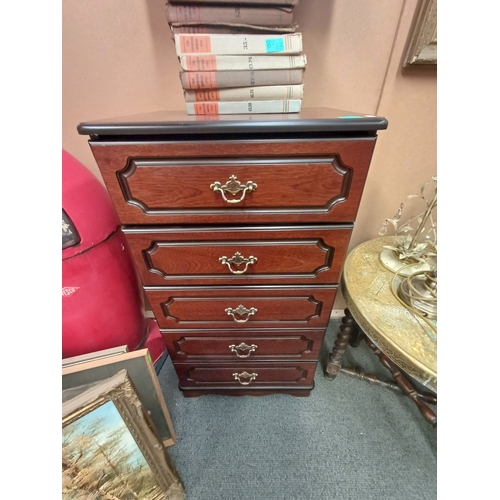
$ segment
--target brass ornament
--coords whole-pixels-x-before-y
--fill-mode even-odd
[[[407,276],[416,271],[429,271],[436,267],[437,257],[437,177],[435,176],[421,187],[420,195],[409,195],[400,205],[396,214],[391,218],[386,219],[379,232],[379,236],[386,236],[389,226],[394,227],[394,244],[384,246],[380,254],[381,263],[392,272],[399,271],[401,275]],[[403,210],[411,199],[425,207],[419,214],[410,216],[406,222],[402,221]],[[414,264],[414,267],[405,267],[409,264]]]
[[[437,268],[433,271],[416,272],[402,280],[398,289],[398,297],[413,311],[417,311],[424,316],[432,320],[437,318]]]

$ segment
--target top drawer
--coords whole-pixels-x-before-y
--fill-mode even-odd
[[[122,224],[168,224],[297,222],[299,215],[301,222],[354,222],[375,144],[376,137],[364,139],[247,141],[145,142],[90,142],[93,153]]]

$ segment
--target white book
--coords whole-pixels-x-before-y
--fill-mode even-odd
[[[180,56],[179,58],[182,69],[188,71],[210,71],[233,70],[253,70],[305,68],[307,63],[305,54],[297,55],[230,55],[188,55]]]
[[[286,85],[247,87],[236,88],[216,89],[186,90],[184,92],[185,102],[191,102],[222,101],[248,101],[291,100],[302,99],[304,92],[304,84],[297,85]]]
[[[243,101],[221,102],[206,102],[186,103],[186,107],[188,115],[215,115],[238,114],[253,114],[276,113],[293,113],[300,112],[302,99],[294,100],[282,100],[260,101]]]
[[[175,34],[174,37],[176,52],[179,57],[186,54],[242,55],[255,54],[300,54],[302,51],[302,33],[289,33],[280,35],[272,34]]]

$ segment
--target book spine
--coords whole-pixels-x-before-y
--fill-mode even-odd
[[[256,54],[300,54],[302,51],[302,33],[290,33],[281,35],[253,34],[244,35],[236,34],[230,35],[216,34],[194,35],[188,34],[175,34],[174,39],[177,56],[181,56],[187,54],[241,55]]]
[[[253,34],[270,33],[275,35],[282,33],[284,34],[297,32],[297,25],[295,24],[285,27],[270,27],[241,24],[218,24],[214,23],[208,24],[187,23],[181,24],[173,23],[169,23],[169,26],[173,34]]]
[[[261,101],[216,102],[208,102],[186,103],[186,107],[188,115],[212,115],[235,114],[250,114],[273,113],[291,113],[300,112],[302,100],[283,100]]]
[[[294,69],[290,70],[264,70],[256,71],[190,72],[180,72],[180,76],[182,87],[187,90],[212,89],[217,89],[233,87],[250,87],[272,85],[293,85],[302,84],[304,69]]]
[[[269,26],[285,26],[292,23],[293,13],[292,9],[271,7],[252,6],[248,7],[242,6],[215,6],[209,5],[205,6],[189,5],[173,5],[166,3],[166,11],[169,22],[181,23],[185,22],[212,23],[210,22],[226,23],[251,24]]]
[[[180,56],[179,60],[182,69],[186,71],[216,71],[239,70],[256,70],[305,68],[307,61],[304,53],[299,55],[277,56],[260,56],[250,55],[246,56],[202,55],[194,55]]]
[[[280,100],[294,100],[303,98],[304,89],[304,85],[282,85],[280,86],[272,86],[250,87],[219,89],[197,90],[184,90],[184,97],[186,102],[229,101],[251,101]]]

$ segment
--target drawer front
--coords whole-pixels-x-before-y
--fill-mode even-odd
[[[281,334],[275,330],[269,331],[245,331],[244,333],[237,331],[232,331],[222,334],[217,331],[205,331],[174,332],[167,330],[161,331],[172,361],[200,361],[204,362],[212,360],[219,361],[239,361],[251,363],[255,360],[303,360],[316,360],[323,341],[325,330],[320,330],[307,330],[299,331],[287,330],[286,335]]]
[[[375,138],[358,139],[245,141],[217,141],[137,143],[90,142],[92,150],[122,224],[163,224],[296,222],[299,215],[301,222],[354,222],[375,144]]]
[[[324,284],[337,283],[351,234],[351,227],[321,226],[304,227],[234,228],[221,227],[216,229],[199,227],[176,229],[124,229],[132,253],[144,285],[229,284],[313,283]]]
[[[159,288],[145,287],[146,294],[160,329],[184,329],[221,328],[225,329],[256,328],[322,328],[327,327],[336,291],[336,286],[328,287],[250,287],[243,286],[239,287],[198,287]]]
[[[179,388],[194,388],[215,389],[230,388],[237,389],[246,388],[250,389],[261,388],[283,388],[312,386],[317,362],[302,362],[304,363],[242,364],[221,364],[216,366],[207,364],[174,363],[179,380]]]

